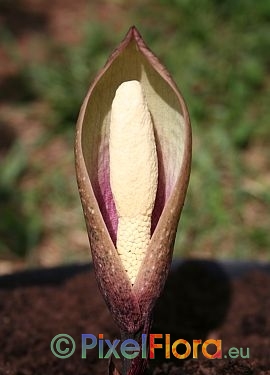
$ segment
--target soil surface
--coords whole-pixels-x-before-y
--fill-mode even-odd
[[[164,360],[164,347],[156,350],[156,358],[149,361],[147,374],[212,375],[216,374],[225,375],[270,375],[270,274],[262,271],[250,271],[231,281],[226,272],[218,264],[207,262],[186,261],[173,270],[167,282],[165,290],[155,309],[152,333],[171,333],[171,344],[178,338],[184,339],[191,343],[193,339],[199,339],[203,342],[208,339],[222,340],[222,351],[223,359],[206,359],[199,353],[199,359],[190,358],[183,360],[174,358],[172,354],[170,359]],[[94,273],[86,267],[78,268],[79,273],[71,275],[70,269],[64,270],[41,271],[34,273],[26,273],[0,279],[0,375],[27,375],[40,374],[44,375],[107,374],[107,360],[98,359],[98,349],[87,350],[87,359],[81,359],[81,337],[82,333],[103,334],[105,339],[119,338],[119,333],[97,288]],[[50,344],[53,337],[61,333],[66,333],[73,337],[77,346],[74,355],[66,359],[58,359],[51,353]],[[249,347],[249,358],[229,359],[228,351],[230,347],[243,348],[242,354],[246,355]],[[177,352],[186,352],[180,344]],[[160,343],[165,340],[156,340]]]

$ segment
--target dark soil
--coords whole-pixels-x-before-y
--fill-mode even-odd
[[[172,272],[167,282],[165,291],[156,308],[152,333],[171,333],[171,344],[177,339],[182,338],[192,343],[193,339],[221,339],[223,359],[208,359],[204,358],[180,360],[175,358],[164,360],[164,349],[156,350],[157,357],[149,362],[148,374],[211,375],[217,374],[224,375],[270,375],[270,274],[262,271],[250,271],[231,281],[224,269],[215,263],[189,261],[183,263]],[[99,360],[97,349],[88,350],[86,359],[81,358],[80,342],[82,333],[104,334],[104,338],[111,339],[119,337],[118,329],[111,320],[110,315],[99,293],[93,272],[82,267],[77,275],[70,276],[70,271],[43,271],[39,274],[35,273],[0,279],[0,375],[60,375],[107,374],[107,360]],[[58,359],[50,351],[51,338],[60,333],[70,334],[75,340],[77,347],[73,356],[67,359]],[[249,359],[234,359],[224,358],[230,347],[243,348],[243,355],[249,347]]]

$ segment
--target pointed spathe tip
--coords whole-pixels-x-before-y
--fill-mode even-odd
[[[142,37],[138,29],[135,25],[132,25],[129,29],[125,39],[128,38],[138,40],[138,39],[142,39]]]

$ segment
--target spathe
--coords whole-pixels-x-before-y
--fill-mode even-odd
[[[82,106],[77,124],[75,152],[77,181],[85,218],[98,285],[115,321],[123,332],[135,333],[147,326],[154,305],[164,286],[170,266],[177,227],[185,197],[189,179],[191,160],[191,132],[189,116],[184,100],[171,77],[165,68],[148,48],[136,28],[132,27],[124,39],[113,53],[90,87]],[[123,81],[138,80],[143,87],[153,123],[158,157],[158,185],[156,201],[152,218],[151,240],[133,287],[131,284],[123,267],[115,247],[116,239],[117,217],[109,180],[109,152],[108,141],[111,105],[117,88]]]

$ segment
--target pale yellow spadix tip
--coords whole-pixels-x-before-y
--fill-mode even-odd
[[[118,226],[116,247],[125,269],[133,285],[150,240],[151,218],[156,196],[158,176],[158,167],[156,147],[153,126],[145,97],[141,85],[138,81],[128,81],[121,84],[116,91],[115,97],[112,104],[111,115],[109,148],[110,158],[110,180],[111,188],[118,215]]]

